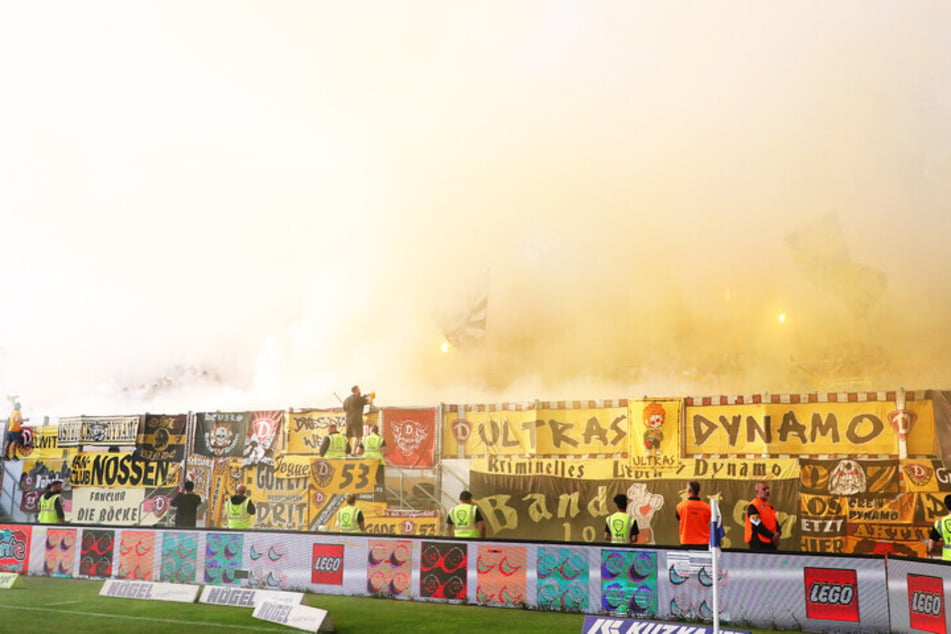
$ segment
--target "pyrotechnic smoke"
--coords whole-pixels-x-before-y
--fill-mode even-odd
[[[4,209],[2,284],[8,298],[0,317],[0,390],[21,394],[25,408],[57,415],[210,409],[330,406],[356,382],[390,404],[858,389],[949,387],[951,304],[946,245],[951,237],[951,41],[948,3],[782,5],[546,2],[335,5],[324,3],[226,5],[22,4],[6,8],[0,26],[0,76],[6,97],[0,103],[0,208]],[[811,283],[794,261],[785,238],[830,212],[837,218],[852,261],[885,273],[888,288],[861,318],[843,297]],[[442,316],[464,310],[474,281],[491,269],[487,326],[482,345],[444,351]]]

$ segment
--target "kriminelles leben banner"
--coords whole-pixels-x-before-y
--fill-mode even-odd
[[[687,497],[688,481],[700,480],[702,497],[717,495],[724,517],[725,547],[743,547],[743,514],[755,494],[755,483],[760,480],[768,481],[773,489],[770,501],[777,509],[780,522],[783,526],[781,548],[794,550],[799,548],[799,472],[797,459],[727,460],[684,460],[676,471],[640,474],[625,460],[508,459],[492,457],[472,460],[470,468],[470,489],[484,517],[489,536],[516,539],[540,539],[556,541],[602,541],[606,517],[615,511],[612,499],[619,492],[627,496],[629,514],[638,522],[640,544],[679,544],[679,525],[676,519],[676,505]]]
[[[898,455],[898,437],[889,419],[897,410],[895,404],[879,401],[861,402],[825,402],[819,403],[692,406],[686,407],[685,436],[685,455],[711,454],[810,455],[822,454],[845,455]],[[916,420],[907,438],[909,455],[932,455],[935,448],[933,404],[931,400],[908,401],[905,409]]]
[[[163,461],[154,461],[142,459],[132,453],[104,453],[80,453],[73,457],[71,466],[70,483],[72,487],[90,486],[95,487],[119,487],[123,488],[172,486],[179,481],[180,464]]]

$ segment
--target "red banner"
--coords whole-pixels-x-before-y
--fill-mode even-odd
[[[402,467],[429,468],[434,467],[435,460],[436,410],[432,408],[407,409],[403,408],[383,408],[382,413],[382,430],[385,443],[383,450],[384,457],[389,464]]]

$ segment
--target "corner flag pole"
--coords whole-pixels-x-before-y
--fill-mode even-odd
[[[716,497],[710,496],[710,502],[711,510],[710,539],[709,546],[711,554],[712,568],[712,595],[713,629],[714,634],[719,634],[720,630],[720,616],[718,590],[719,582],[718,563],[721,541],[724,534],[722,526],[721,516]]]

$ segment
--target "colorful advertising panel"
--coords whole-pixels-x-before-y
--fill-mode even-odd
[[[393,598],[409,596],[411,583],[413,560],[412,561],[413,542],[405,540],[371,540],[368,545],[367,578],[367,591],[369,595]]]
[[[479,544],[476,564],[477,574],[477,582],[476,599],[479,604],[507,607],[526,607],[528,603],[527,592],[527,549],[524,545],[512,546],[500,544]]]
[[[151,581],[153,577],[153,563],[155,552],[155,545],[156,533],[151,531],[122,531],[119,547],[119,560],[117,577],[121,579]]]
[[[111,530],[84,529],[82,538],[79,574],[82,576],[103,578],[112,576],[113,564],[113,554],[115,542],[115,532]]]
[[[423,598],[456,601],[465,600],[467,592],[467,568],[468,560],[466,543],[438,542],[423,541],[421,547],[419,596]]]
[[[0,525],[0,572],[9,573],[26,574],[29,562],[32,528],[31,526],[10,525]]]
[[[537,563],[537,606],[541,609],[568,612],[582,612],[588,609],[589,568],[586,550],[577,548],[563,548],[546,546],[538,548]]]
[[[161,581],[175,583],[195,583],[198,560],[198,533],[194,532],[170,531],[163,531],[162,536],[162,547],[160,561]]]

